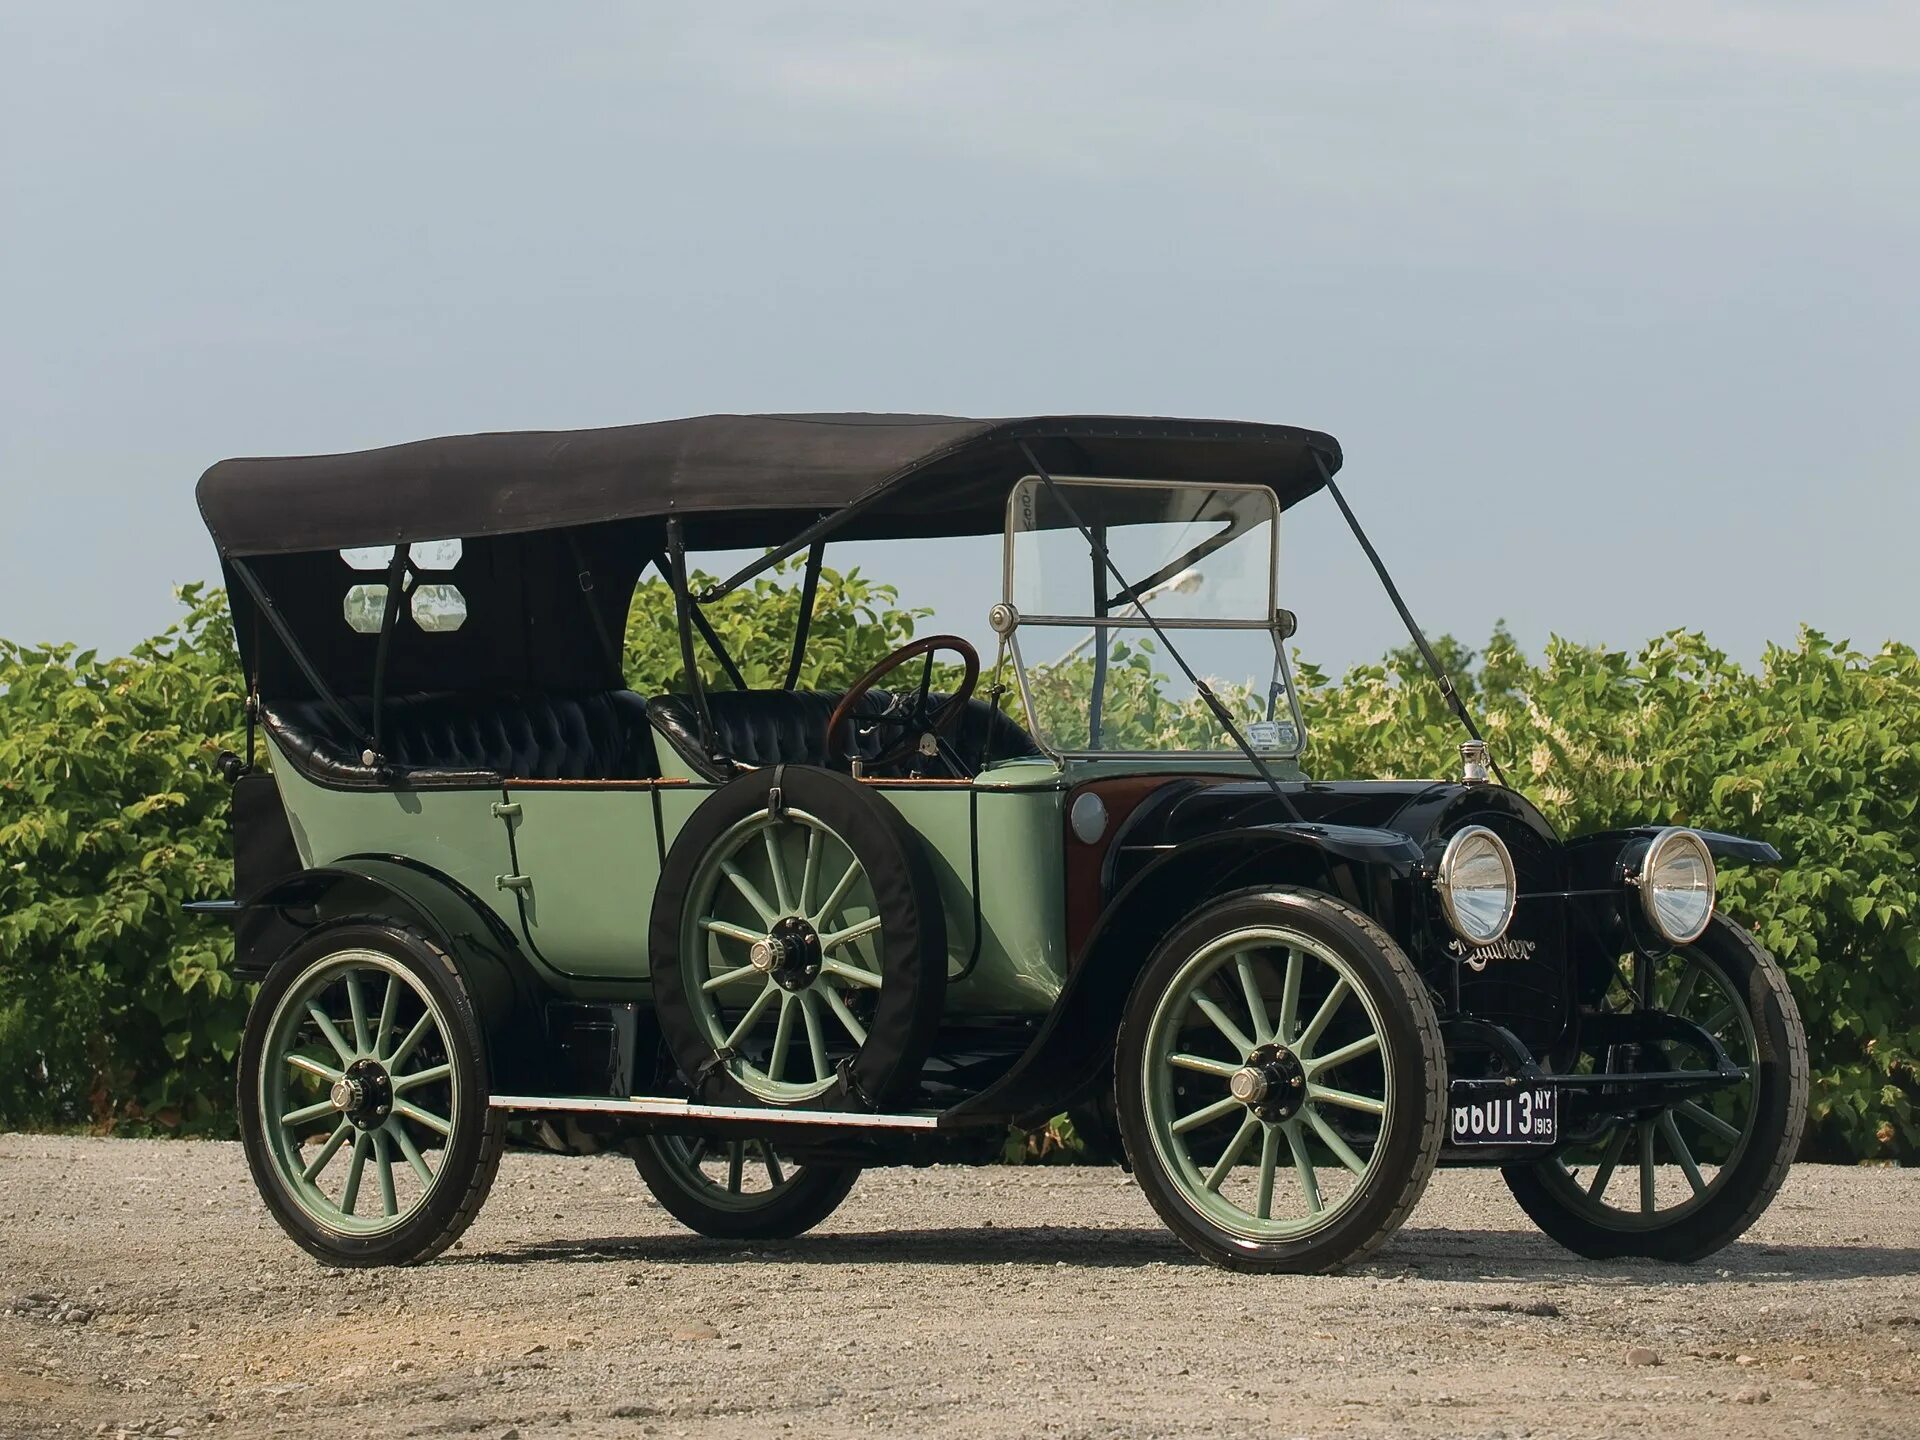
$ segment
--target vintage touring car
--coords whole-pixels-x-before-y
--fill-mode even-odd
[[[226,572],[248,688],[246,755],[221,756],[234,787],[235,897],[197,905],[234,923],[238,969],[258,981],[238,1068],[244,1146],[262,1197],[295,1242],[333,1264],[412,1263],[443,1250],[475,1216],[509,1141],[564,1152],[625,1151],[667,1211],[712,1237],[792,1237],[825,1218],[869,1165],[988,1162],[1009,1130],[1071,1112],[1091,1150],[1128,1166],[1164,1223],[1207,1260],[1250,1271],[1327,1270],[1372,1251],[1409,1215],[1437,1164],[1496,1165],[1539,1227],[1582,1255],[1697,1259],[1739,1236],[1777,1192],[1802,1127],[1808,1082],[1804,1033],[1779,967],[1715,902],[1715,862],[1778,863],[1764,843],[1665,824],[1566,839],[1506,784],[1334,481],[1342,456],[1331,436],[1282,426],[1166,419],[718,416],[592,431],[471,435],[344,455],[222,461],[202,477],[197,497]],[[1310,780],[1284,643],[1295,627],[1277,589],[1280,513],[1324,489],[1354,532],[1469,735],[1457,780]],[[827,546],[1003,535],[998,594],[981,594],[998,654],[985,690],[976,648],[951,634],[906,643],[836,694],[798,689]],[[779,564],[800,569],[799,617],[783,682],[750,686],[709,618],[712,603]],[[649,566],[671,587],[683,679],[672,693],[633,694],[622,670],[629,605]],[[695,587],[688,557],[732,551],[737,574]]]

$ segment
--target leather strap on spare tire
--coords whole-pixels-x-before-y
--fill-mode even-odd
[[[750,772],[720,787],[689,819],[669,850],[652,910],[649,943],[654,1005],[668,1051],[701,1102],[740,1105],[797,1104],[812,1108],[869,1111],[903,1103],[911,1096],[941,1017],[947,967],[944,921],[936,881],[922,842],[890,804],[849,777],[820,767],[783,765]],[[831,1083],[816,1095],[771,1095],[768,1032],[776,1027],[762,1022],[730,1048],[722,1031],[740,1015],[719,1016],[703,985],[750,962],[750,943],[732,930],[763,928],[804,950],[806,930],[791,923],[806,885],[788,873],[784,888],[755,870],[743,888],[724,870],[751,867],[764,816],[781,819],[789,856],[801,852],[811,831],[830,831],[834,861],[822,860],[810,901],[816,906],[856,861],[865,875],[860,888],[879,924],[861,948],[860,968],[877,963],[878,987],[836,989],[862,1006],[863,1041],[827,1010],[824,993],[815,996],[816,1019],[832,1027],[838,1050]],[[707,910],[732,905],[731,930],[716,940],[702,929]],[[816,1068],[796,1014],[794,1028],[807,1082],[817,1082]],[[746,974],[736,995],[757,996],[765,985],[758,974]],[[775,1015],[786,1002],[775,992],[768,1007]],[[833,927],[823,919],[818,938],[825,944]],[[762,907],[781,916],[769,924]],[[754,894],[749,912],[741,897]]]

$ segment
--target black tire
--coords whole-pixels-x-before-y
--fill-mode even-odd
[[[768,1166],[770,1182],[778,1169],[783,1182],[765,1192],[729,1195],[727,1185],[736,1182],[737,1171],[716,1183],[699,1179],[699,1143],[682,1137],[646,1135],[635,1142],[631,1151],[637,1170],[663,1208],[691,1230],[706,1237],[726,1240],[787,1239],[802,1235],[829,1217],[848,1195],[862,1172],[859,1166],[794,1166],[790,1173],[782,1169],[777,1153],[769,1165],[765,1139],[710,1142],[716,1146],[739,1146],[742,1152],[735,1166]]]
[[[1136,1180],[1161,1219],[1197,1254],[1230,1270],[1266,1273],[1331,1271],[1365,1256],[1385,1242],[1413,1210],[1432,1175],[1445,1131],[1446,1068],[1437,1021],[1421,978],[1392,938],[1363,913],[1322,893],[1289,887],[1262,887],[1219,897],[1165,938],[1142,971],[1129,999],[1118,1038],[1115,1094],[1120,1129]],[[1312,959],[1354,991],[1341,966],[1359,981],[1358,1017],[1342,1022],[1375,1035],[1381,1106],[1364,1171],[1351,1179],[1352,1162],[1332,1172],[1348,1193],[1325,1207],[1311,1153],[1292,1136],[1305,1136],[1320,1101],[1278,1121],[1251,1106],[1224,1114],[1220,1125],[1260,1125],[1263,1165],[1273,1132],[1292,1126],[1287,1143],[1298,1158],[1287,1180],[1298,1185],[1304,1210],[1297,1233],[1275,1237],[1270,1219],[1246,1211],[1244,1224],[1229,1214],[1222,1184],[1218,1206],[1197,1192],[1198,1158],[1177,1153],[1168,1125],[1155,1122],[1161,1094],[1155,1050],[1166,1027],[1188,1049],[1195,1029],[1182,1030],[1172,1008],[1184,1003],[1182,987],[1242,936],[1292,935],[1318,948]],[[1271,1031],[1280,1055],[1270,1073],[1279,1077],[1288,1058],[1304,1067],[1301,1095],[1315,1094],[1314,1066],[1341,1064],[1330,1055],[1312,1055],[1325,1031],[1297,1023],[1287,1037],[1284,1002]],[[1290,948],[1253,940],[1248,954],[1290,954]],[[1271,1007],[1271,971],[1281,964],[1267,958],[1268,976],[1259,982],[1263,1004]],[[1277,1179],[1268,1179],[1258,1208],[1277,1198]],[[1234,1139],[1224,1144],[1218,1161],[1232,1171]],[[1353,1006],[1336,998],[1329,982],[1322,1003]]]
[[[305,934],[272,968],[253,1003],[243,1033],[237,1091],[242,1142],[256,1186],[277,1222],[302,1249],[331,1265],[359,1267],[413,1264],[438,1255],[466,1229],[486,1198],[497,1170],[505,1136],[504,1118],[490,1108],[485,1045],[480,1019],[452,958],[427,933],[402,922],[371,916],[332,920]],[[411,998],[423,1015],[429,995],[439,1015],[422,1047],[450,1073],[433,1088],[407,1093],[421,1099],[438,1091],[452,1116],[431,1181],[404,1213],[364,1234],[318,1217],[311,1193],[303,1200],[274,1136],[282,1133],[267,1103],[275,1091],[262,1085],[263,1063],[278,1017],[294,1014],[283,1002],[326,977],[347,955],[381,956],[418,988]],[[378,1128],[383,1156],[394,1127],[407,1126],[408,1144],[419,1150],[416,1130],[396,1114]],[[358,1130],[350,1138],[355,1152],[361,1146]]]
[[[937,883],[920,841],[893,807],[849,777],[817,767],[779,766],[748,773],[723,786],[694,813],[676,839],[663,868],[649,930],[654,1000],[664,1042],[699,1098],[720,1105],[797,1104],[824,1109],[876,1110],[900,1103],[913,1094],[941,1016],[947,966],[944,924]],[[701,987],[715,970],[707,947],[686,939],[704,891],[712,889],[709,857],[770,813],[776,785],[782,824],[801,825],[801,816],[825,828],[861,867],[878,921],[878,986],[858,999],[873,1006],[861,1022],[866,1037],[847,1049],[850,1033],[834,1032],[842,1050],[834,1082],[819,1093],[788,1098],[751,1089],[741,1076],[756,1073],[744,1053],[725,1057]],[[747,1038],[765,1045],[764,1030]],[[726,963],[741,963],[743,950]]]
[[[1786,1178],[1804,1128],[1808,1100],[1809,1066],[1804,1026],[1784,974],[1772,956],[1741,926],[1717,914],[1700,940],[1676,954],[1681,965],[1697,958],[1726,978],[1725,992],[1744,1005],[1756,1054],[1732,1053],[1736,1063],[1751,1064],[1757,1078],[1745,1098],[1746,1122],[1701,1195],[1647,1216],[1590,1201],[1558,1158],[1502,1171],[1515,1200],[1542,1231],[1571,1251],[1595,1259],[1638,1258],[1688,1264],[1719,1251],[1747,1230],[1768,1206]],[[1659,1130],[1650,1145],[1667,1148],[1670,1168],[1678,1158]],[[1602,1200],[1611,1192],[1602,1181]]]

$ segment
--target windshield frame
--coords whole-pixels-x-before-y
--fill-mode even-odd
[[[1002,604],[994,608],[1009,622],[1000,630],[1003,650],[1010,653],[1030,735],[1043,751],[1057,760],[1144,760],[1216,764],[1222,761],[1247,762],[1247,754],[1231,744],[1209,749],[1149,749],[1071,748],[1057,745],[1039,715],[1019,634],[1025,626],[1095,631],[1102,641],[1113,631],[1236,630],[1268,631],[1275,656],[1268,701],[1270,715],[1283,694],[1293,736],[1291,745],[1259,748],[1265,755],[1279,762],[1296,763],[1305,749],[1305,729],[1286,643],[1292,631],[1278,602],[1279,525],[1282,507],[1272,490],[1262,485],[1095,476],[1028,474],[1008,491],[1002,562]],[[1210,535],[1145,578],[1129,576],[1112,602],[1129,608],[1128,615],[1023,614],[1016,607],[1015,545],[1019,536],[1074,528],[1035,525],[1035,499],[1047,491],[1049,483],[1063,487],[1205,492],[1246,497],[1261,507],[1260,520]],[[1147,616],[1138,597],[1150,593],[1158,577],[1176,575],[1241,537],[1260,522],[1268,524],[1266,617]],[[1157,637],[1168,650],[1175,650],[1171,635]]]

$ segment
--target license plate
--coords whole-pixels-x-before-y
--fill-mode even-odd
[[[1552,1087],[1488,1090],[1470,1090],[1455,1086],[1451,1105],[1450,1138],[1453,1145],[1548,1145],[1558,1141],[1558,1091]]]

